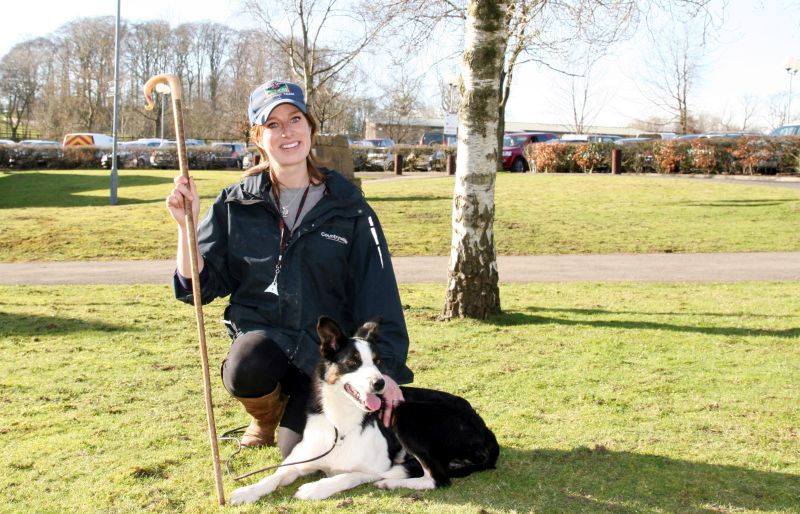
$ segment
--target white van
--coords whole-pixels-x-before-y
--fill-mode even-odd
[[[94,133],[69,133],[64,136],[63,147],[92,146],[100,148],[111,148],[113,141],[112,137],[104,134]]]

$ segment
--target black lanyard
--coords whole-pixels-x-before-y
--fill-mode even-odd
[[[286,231],[287,227],[281,207],[279,194],[276,192],[273,193],[279,216],[280,241],[279,260],[283,255],[288,241],[291,237],[293,230],[288,230],[288,237],[284,239],[284,234]],[[308,195],[311,183],[309,183],[303,194],[297,209],[294,220],[295,225],[296,225]]]
[[[283,216],[280,204],[279,194],[276,192],[273,196],[278,210],[279,218],[280,236],[279,255],[276,263],[275,274],[272,282],[264,292],[276,295],[278,295],[277,281],[282,267],[282,259],[289,241],[291,238],[293,230],[287,230],[287,225]],[[305,190],[298,206],[294,221],[297,226],[298,219],[306,200],[309,190],[311,184],[309,183]],[[288,236],[284,237],[286,232],[288,232]]]

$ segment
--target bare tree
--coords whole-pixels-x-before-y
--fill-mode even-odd
[[[4,116],[4,121],[10,133],[12,139],[19,140],[21,133],[27,133],[27,127],[30,121],[36,96],[41,87],[42,61],[42,50],[46,51],[47,40],[34,40],[21,43],[13,47],[0,61],[0,109]]]
[[[169,24],[162,21],[147,21],[129,26],[125,40],[125,55],[129,80],[129,103],[138,102],[142,85],[153,75],[170,71],[169,66],[172,60],[171,56],[173,39]],[[162,133],[161,122],[169,123],[169,119],[163,116],[162,109],[165,105],[165,101],[157,101],[154,111],[146,111],[142,105],[133,108],[139,118],[152,128],[144,128],[150,136],[158,137]]]
[[[74,129],[95,131],[110,125],[111,109],[109,96],[113,76],[115,25],[113,17],[96,17],[76,20],[62,27],[63,42],[70,47],[70,59],[68,63],[71,93],[76,103],[71,111]]]
[[[208,61],[208,97],[210,101],[212,110],[216,110],[220,83],[223,78],[224,67],[226,63],[226,54],[232,34],[232,30],[226,26],[216,23],[205,23],[201,25],[200,40],[204,45],[205,51]]]
[[[766,122],[769,128],[774,129],[784,124],[787,117],[787,93],[775,93],[768,98],[767,107]]]
[[[747,94],[740,100],[741,114],[741,123],[739,126],[740,130],[744,132],[755,129],[753,125],[755,116],[759,106],[759,102],[757,97],[751,94]]]
[[[500,303],[497,267],[493,232],[494,206],[495,164],[498,157],[497,130],[502,71],[507,42],[506,21],[508,2],[504,0],[470,0],[467,9],[466,33],[462,64],[461,104],[459,110],[459,140],[457,152],[457,169],[453,204],[451,252],[448,269],[448,285],[442,317],[446,319],[453,317],[485,318],[500,311]]]
[[[680,132],[685,133],[692,131],[690,102],[696,86],[699,81],[707,49],[705,25],[691,20],[687,20],[679,23],[677,27],[669,26],[653,35],[653,50],[647,53],[652,62],[645,80],[645,95],[651,102],[673,118]]]
[[[314,114],[318,111],[317,91],[327,86],[352,64],[359,55],[373,43],[399,12],[395,10],[382,8],[377,9],[372,5],[336,0],[245,0],[246,8],[262,22],[270,44],[288,58],[293,73],[304,85],[307,103]]]
[[[359,75],[359,70],[353,68],[345,71],[334,81],[330,81],[324,86],[317,89],[317,116],[320,132],[336,133],[347,132],[354,107],[359,97],[363,97],[363,92],[358,87],[367,80]]]
[[[571,116],[569,130],[575,133],[585,133],[601,110],[608,102],[608,96],[605,92],[597,90],[596,83],[597,76],[596,65],[603,56],[601,52],[596,52],[592,44],[582,46],[575,50],[575,57],[571,59],[568,67],[573,72],[561,74],[554,91],[560,95],[560,103],[568,106]]]
[[[414,129],[409,125],[408,119],[420,116],[423,103],[420,99],[421,95],[422,76],[413,76],[403,62],[395,61],[392,66],[387,68],[389,80],[381,85],[383,101],[381,103],[381,108],[378,114],[387,124],[387,136],[397,142],[410,142]]]

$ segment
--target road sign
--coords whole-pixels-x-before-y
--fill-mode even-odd
[[[444,126],[444,135],[456,135],[458,126],[458,113],[449,113],[445,115]]]

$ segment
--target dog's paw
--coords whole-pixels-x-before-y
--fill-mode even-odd
[[[319,482],[315,482],[307,483],[299,487],[295,495],[295,498],[305,500],[320,500],[325,499],[338,491],[330,491],[329,488]]]
[[[384,479],[376,482],[374,484],[377,488],[386,490],[395,489],[397,485],[393,485],[397,482],[397,479]]]
[[[400,488],[405,488],[417,490],[422,490],[435,489],[436,487],[435,481],[430,477],[424,477],[401,479],[389,478],[375,482],[375,486],[381,489],[393,490]]]
[[[229,503],[232,505],[239,505],[248,503],[252,503],[258,500],[262,496],[254,485],[239,488],[233,491],[229,499]]]

